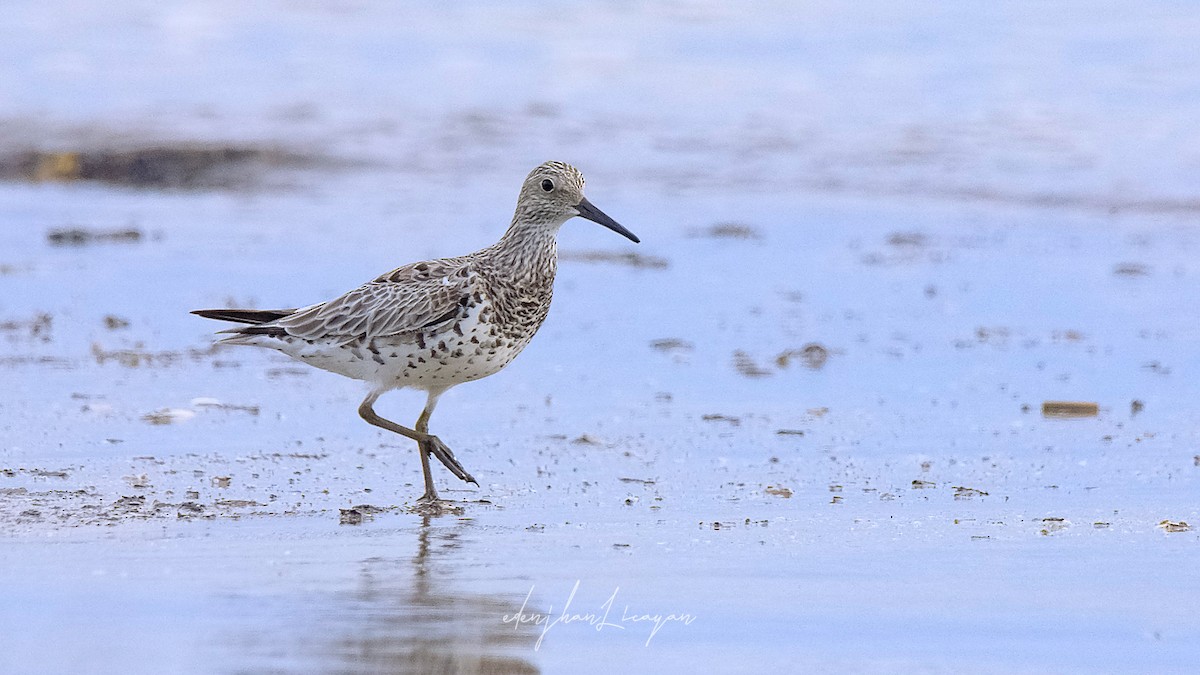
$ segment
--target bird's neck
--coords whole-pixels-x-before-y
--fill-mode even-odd
[[[543,224],[532,224],[515,218],[505,234],[492,248],[490,256],[498,269],[502,269],[522,286],[528,287],[533,286],[552,285],[556,271],[557,261],[556,227],[548,227]]]

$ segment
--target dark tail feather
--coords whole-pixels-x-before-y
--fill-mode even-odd
[[[205,310],[195,310],[190,313],[206,318],[218,320],[257,325],[272,322],[295,313],[296,309],[268,310],[236,309],[207,309]]]

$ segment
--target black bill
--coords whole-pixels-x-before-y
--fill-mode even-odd
[[[594,206],[584,197],[576,207],[579,216],[602,225],[618,233],[636,243],[640,243],[640,239],[631,232]]]

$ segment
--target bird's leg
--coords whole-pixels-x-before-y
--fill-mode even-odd
[[[373,409],[373,404],[383,392],[373,392],[359,405],[359,414],[367,422],[373,425],[404,436],[418,442],[426,493],[421,498],[421,502],[434,503],[439,499],[432,478],[429,461],[429,454],[435,455],[457,478],[479,485],[472,476],[457,462],[449,448],[436,437],[428,433],[428,421],[440,393],[431,393],[426,406],[418,420],[417,430],[410,429],[378,415]]]
[[[433,482],[428,458],[429,452],[427,448],[428,434],[410,429],[378,415],[373,409],[373,404],[382,392],[373,392],[360,404],[359,413],[364,420],[373,425],[412,439],[418,443],[419,453],[421,461],[425,486],[425,492],[420,501],[424,502],[436,502],[438,498]]]
[[[417,432],[425,435],[427,440],[423,447],[424,451],[433,455],[452,473],[461,480],[478,485],[477,481],[464,469],[454,456],[453,452],[437,437],[428,433],[428,423],[441,392],[430,391],[426,405],[416,424]]]

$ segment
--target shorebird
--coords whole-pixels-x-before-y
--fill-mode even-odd
[[[585,199],[583,174],[569,164],[551,161],[534,168],[522,185],[511,225],[496,244],[467,255],[413,263],[394,269],[332,300],[294,310],[212,309],[191,312],[202,317],[246,324],[220,333],[232,334],[218,343],[269,348],[316,367],[369,383],[371,389],[357,411],[366,422],[414,440],[417,444],[426,488],[418,505],[436,509],[441,504],[432,478],[429,456],[436,457],[456,478],[479,485],[460,464],[449,447],[429,431],[429,421],[440,396],[455,385],[493,375],[510,363],[529,343],[548,314],[557,266],[556,234],[565,222],[577,216],[596,222],[637,243],[640,239]],[[428,400],[412,429],[379,416],[372,407],[382,394],[401,387],[426,391]]]

